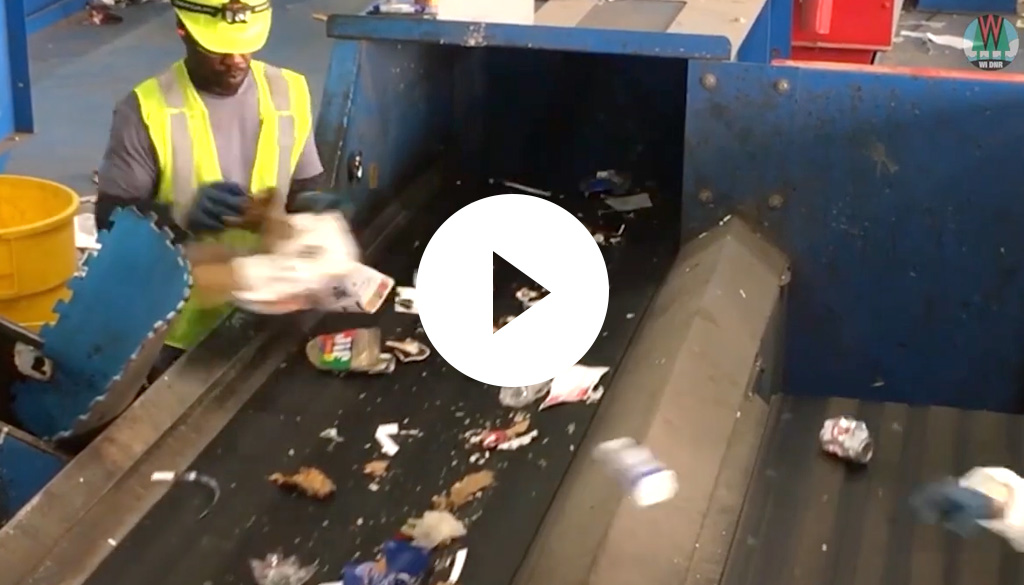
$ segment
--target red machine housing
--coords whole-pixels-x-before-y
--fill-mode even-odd
[[[792,35],[792,60],[843,62],[861,64],[872,64],[876,52],[889,50],[892,46],[892,39],[899,12],[902,6],[902,0],[794,0]]]

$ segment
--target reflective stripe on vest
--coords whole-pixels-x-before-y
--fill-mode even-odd
[[[179,61],[163,74],[145,81],[136,88],[143,120],[146,124],[156,152],[159,171],[157,200],[170,206],[175,220],[182,225],[194,199],[197,186],[223,179],[208,111],[189,78],[183,62]],[[296,73],[253,61],[251,65],[257,88],[261,128],[259,132],[250,190],[254,196],[262,196],[275,189],[288,190],[296,163],[311,130],[312,118],[308,87],[304,78]],[[203,308],[194,294],[172,325],[165,343],[184,349],[191,349],[230,313],[231,307],[227,305]],[[254,234],[230,229],[218,238],[236,246],[250,247],[257,243]]]

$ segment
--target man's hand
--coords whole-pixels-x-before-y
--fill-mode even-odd
[[[216,182],[199,187],[195,200],[186,218],[186,229],[194,234],[213,233],[221,232],[234,220],[241,221],[248,201],[248,196],[244,188],[236,183],[226,182]]]

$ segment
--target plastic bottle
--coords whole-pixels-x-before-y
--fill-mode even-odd
[[[594,450],[593,456],[615,474],[638,506],[645,507],[663,502],[674,497],[678,490],[678,483],[676,473],[666,467],[656,459],[649,449],[639,444],[632,438],[619,438],[601,443]]]

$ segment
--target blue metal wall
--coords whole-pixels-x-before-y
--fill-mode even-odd
[[[0,171],[2,171],[9,156],[9,152],[4,152],[4,148],[10,144],[1,144],[3,140],[15,132],[33,132],[33,122],[27,39],[28,34],[24,0],[6,0],[0,15],[0,95]]]
[[[452,48],[405,43],[336,41],[333,48],[315,133],[318,146],[334,190],[346,193],[351,207],[345,211],[358,224],[393,193],[437,161],[446,144],[451,143],[453,100],[453,74],[456,57]],[[364,172],[362,180],[349,182],[348,162],[355,153],[362,153]]]
[[[990,13],[1010,16],[1016,14],[1016,0],[918,0],[917,9],[926,12],[936,12],[958,14],[970,13],[985,14]]]
[[[4,50],[4,54],[0,58],[0,140],[14,132],[14,109],[11,76],[11,64],[10,26],[11,22],[8,18],[8,12],[5,4],[5,10],[0,11],[0,45]]]
[[[0,424],[0,524],[7,520],[33,498],[65,465],[65,459],[24,434]]]
[[[773,67],[694,61],[690,67],[684,163],[684,233],[693,238],[731,212],[747,218],[792,257],[793,271],[788,311],[786,363],[787,392],[1020,412],[1024,405],[1024,199],[1015,171],[1024,167],[1024,76],[973,74],[962,78],[913,74],[896,75],[875,69]]]
[[[574,193],[581,178],[603,168],[626,169],[670,192],[679,192],[687,60],[654,56],[557,51],[497,46],[463,47],[422,42],[340,40],[335,43],[316,131],[318,146],[334,179],[334,190],[348,194],[353,207],[349,214],[373,208],[431,165],[444,165],[447,184],[485,181],[490,178],[502,178]],[[346,163],[352,152],[363,152],[368,178],[355,185],[347,181]],[[386,19],[366,27],[394,26]]]

